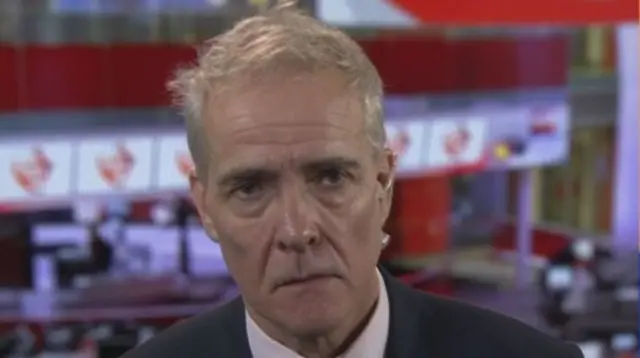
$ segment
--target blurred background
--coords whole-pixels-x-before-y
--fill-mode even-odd
[[[516,317],[555,336],[581,344],[587,358],[636,357],[638,308],[638,47],[637,1],[619,0],[563,5],[540,1],[516,9],[503,0],[461,1],[454,9],[449,4],[400,0],[305,0],[300,5],[316,16],[347,31],[360,43],[379,70],[386,85],[385,110],[389,144],[400,156],[395,202],[387,229],[392,239],[381,264],[406,283],[427,292],[463,300]],[[170,106],[164,83],[176,66],[194,60],[194,45],[229,28],[234,21],[270,4],[265,0],[0,0],[0,357],[114,358],[176,321],[227,300],[237,293],[216,245],[203,233],[186,193],[186,175],[192,166],[180,118]]]

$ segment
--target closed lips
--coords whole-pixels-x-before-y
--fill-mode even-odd
[[[328,278],[333,277],[332,275],[324,274],[318,274],[316,275],[310,275],[302,277],[290,279],[287,280],[282,284],[283,286],[296,284],[303,283],[315,280],[324,279]]]

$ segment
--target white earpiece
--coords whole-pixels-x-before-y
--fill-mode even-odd
[[[393,181],[394,182],[392,177],[390,177],[386,183],[385,188],[384,186],[385,191],[390,191],[393,185]]]
[[[385,233],[383,236],[382,241],[382,247],[385,248],[387,247],[390,241],[390,235],[389,235]]]

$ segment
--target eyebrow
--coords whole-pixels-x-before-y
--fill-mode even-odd
[[[218,186],[223,187],[228,187],[240,182],[246,182],[258,179],[271,177],[275,176],[275,171],[264,168],[239,168],[237,169],[233,169],[228,172],[224,174],[216,181]]]
[[[221,176],[216,182],[219,187],[227,187],[239,182],[251,181],[253,180],[271,178],[277,176],[275,170],[264,167],[262,168],[257,167],[253,168],[242,168],[232,169]],[[339,156],[331,157],[310,160],[302,163],[301,167],[303,171],[307,172],[324,170],[338,167],[353,170],[357,169],[361,167],[360,163],[355,159]]]
[[[302,164],[303,171],[315,171],[332,168],[342,168],[354,170],[360,168],[361,166],[357,160],[340,156],[335,156],[337,157],[332,157],[317,159],[306,162]]]

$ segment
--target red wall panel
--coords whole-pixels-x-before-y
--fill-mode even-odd
[[[562,37],[549,38],[532,38],[524,39],[515,43],[510,40],[490,40],[466,41],[457,45],[459,62],[456,69],[460,75],[456,87],[468,90],[498,90],[516,88],[532,88],[560,86],[565,86],[568,69],[568,46],[566,40]]]
[[[188,46],[168,45],[159,46],[147,45],[117,45],[111,47],[109,52],[110,78],[115,107],[158,106],[163,106],[168,104],[170,100],[165,85],[167,80],[175,70],[177,66],[183,65],[193,60],[196,54],[194,48]]]
[[[0,45],[0,112],[16,110],[18,107],[19,93],[18,70],[17,65],[16,48],[5,45]]]
[[[26,92],[26,98],[18,104],[24,109],[125,107],[144,107],[165,105],[169,102],[164,83],[176,66],[193,60],[195,53],[192,47],[184,45],[121,45],[106,47],[68,45],[56,47],[32,45],[20,50],[17,57],[25,66],[16,67],[15,50],[10,48],[0,49],[0,65],[1,91],[7,95],[0,101],[0,109],[15,108],[18,101],[16,93]],[[563,86],[566,82],[568,58],[568,42],[565,36],[492,39],[451,40],[417,36],[360,40],[361,44],[378,68],[390,94],[440,93],[445,92],[484,90],[503,90],[555,86]],[[23,78],[26,91],[22,91],[16,78]]]
[[[359,41],[379,70],[387,87],[387,92],[396,94],[486,90],[507,90],[521,88],[528,88],[562,86],[566,85],[568,64],[568,38],[562,35],[547,37],[533,37],[490,39],[452,40],[417,35],[413,37],[406,35],[400,39],[391,37]]]
[[[594,23],[636,22],[638,15],[638,0],[611,0],[603,1],[581,0],[545,0],[539,1],[485,0],[481,1],[471,0],[428,1],[410,0],[388,0],[421,21],[432,24],[437,23],[468,25],[486,24],[490,25],[537,24],[547,24],[551,23],[588,25]]]
[[[105,107],[109,105],[110,101],[106,79],[110,73],[106,59],[106,51],[104,47],[85,45],[74,46],[69,45],[62,47],[40,46],[29,46],[24,48],[21,58],[23,62],[24,75],[19,77],[25,81],[26,91],[25,103],[21,104],[30,109],[46,109],[76,107],[83,108]]]
[[[388,230],[392,237],[391,243],[383,258],[418,257],[430,254],[443,252],[448,246],[449,229],[448,225],[451,208],[451,195],[449,177],[445,176],[434,176],[399,180],[395,185],[394,204],[389,221]]]
[[[403,37],[402,39],[387,38],[372,40],[361,40],[360,44],[376,66],[385,84],[387,93],[393,94],[441,92],[456,91],[458,79],[459,59],[456,52],[456,47],[447,42],[440,39]]]
[[[534,228],[532,234],[532,251],[534,256],[549,258],[557,254],[562,250],[566,248],[572,240],[569,234],[541,228]],[[498,251],[516,251],[517,233],[516,226],[512,223],[505,223],[498,226],[494,232],[493,243],[493,248]]]
[[[517,47],[518,69],[518,83],[523,86],[539,87],[550,86],[565,86],[567,83],[571,57],[569,51],[569,41],[564,35],[550,39],[538,38],[532,38],[526,41],[519,42]]]

